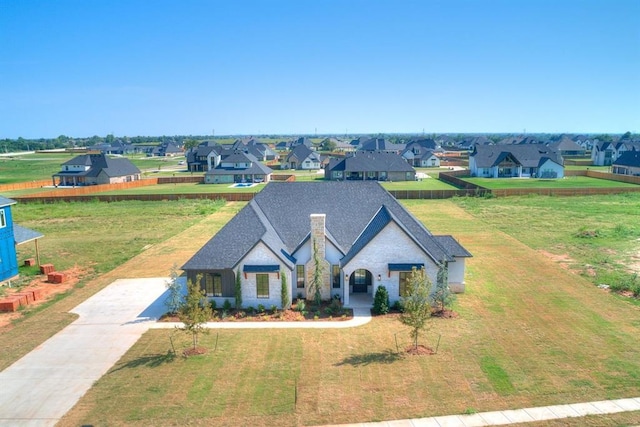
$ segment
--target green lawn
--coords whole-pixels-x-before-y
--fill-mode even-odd
[[[132,194],[185,194],[208,193],[255,193],[260,191],[264,188],[264,184],[258,184],[257,186],[244,188],[231,187],[231,184],[206,184],[183,183],[179,184],[163,184],[132,188],[124,190],[120,190],[96,193],[101,195]]]
[[[53,263],[59,271],[78,265],[99,274],[110,270],[155,244],[187,228],[221,207],[223,203],[218,201],[202,200],[186,200],[171,202],[151,202],[137,201],[106,203],[95,202],[81,203],[18,203],[12,207],[14,220],[18,224],[38,231],[46,236],[39,241],[39,250],[42,263]],[[35,245],[25,244],[18,247],[19,260],[35,257]]]
[[[76,156],[78,154],[60,153],[37,153],[33,154],[28,154],[11,157],[0,157],[0,184],[5,184],[29,181],[50,180],[53,174],[61,170],[61,164]]]
[[[221,330],[204,337],[201,343],[210,349],[209,354],[188,359],[169,357],[171,336],[179,349],[188,346],[189,337],[170,330],[150,330],[81,400],[59,425],[169,425],[186,424],[211,425],[306,425],[365,422],[640,396],[640,318],[637,305],[595,287],[589,277],[582,277],[545,253],[558,249],[578,260],[581,252],[581,230],[599,226],[604,238],[593,253],[612,250],[610,261],[621,255],[622,248],[637,250],[638,229],[635,225],[640,199],[637,195],[560,198],[542,196],[501,199],[457,199],[449,201],[406,201],[407,208],[434,233],[453,234],[474,256],[467,263],[467,293],[458,296],[454,308],[459,317],[433,320],[430,331],[419,338],[422,344],[440,348],[434,356],[407,356],[401,351],[409,345],[408,330],[393,316],[378,317],[364,327],[342,330]],[[621,419],[632,424],[640,423],[640,413],[625,414]],[[622,221],[628,229],[615,229]],[[598,426],[601,419],[590,420]]]
[[[506,178],[462,178],[466,181],[491,189],[533,188],[608,188],[637,187],[637,185],[626,183],[582,176],[571,176],[560,179]]]
[[[420,181],[409,181],[389,182],[385,182],[381,183],[384,188],[388,190],[457,190],[459,189],[438,179],[434,178],[427,178]]]
[[[553,255],[565,266],[577,272],[595,284],[606,284],[617,286],[636,283],[640,285],[640,225],[637,218],[640,213],[640,193],[628,193],[618,195],[553,198],[533,195],[529,196],[490,199],[468,198],[456,199],[456,203],[474,216],[477,220],[508,234],[529,247]]]

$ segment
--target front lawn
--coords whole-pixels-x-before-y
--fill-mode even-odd
[[[583,176],[570,176],[559,179],[546,179],[524,178],[463,178],[464,180],[489,189],[538,188],[609,188],[638,187],[638,185]]]

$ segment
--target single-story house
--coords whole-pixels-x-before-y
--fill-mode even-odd
[[[321,161],[320,154],[311,149],[306,144],[302,143],[294,147],[286,157],[283,166],[284,169],[313,170],[317,170],[321,168]]]
[[[556,151],[542,144],[522,144],[520,145],[476,145],[469,158],[470,175],[480,177],[492,177],[497,178],[506,177],[564,178],[564,164],[562,156]]]
[[[239,276],[244,306],[281,306],[281,279],[283,274],[288,287],[288,302],[296,298],[313,298],[312,281],[318,260],[322,276],[321,297],[325,300],[338,296],[347,306],[352,295],[357,293],[372,300],[378,286],[386,286],[392,303],[405,294],[407,281],[413,268],[424,269],[435,284],[439,268],[447,268],[449,284],[453,292],[464,292],[465,259],[472,255],[451,236],[434,236],[377,182],[295,182],[289,183],[271,182],[259,193],[182,267],[190,281],[199,281],[207,296],[220,304],[235,298],[235,280]]]
[[[378,152],[383,151],[391,153],[399,154],[403,152],[406,146],[405,144],[393,143],[383,138],[371,138],[361,143],[360,151],[374,151]]]
[[[640,176],[640,151],[626,151],[621,154],[612,164],[612,172],[615,174]]]
[[[52,176],[53,180],[53,185],[67,186],[90,185],[121,183],[141,180],[141,171],[129,160],[125,158],[111,158],[101,153],[96,154],[86,154],[75,157],[68,161],[62,164],[62,170]]]
[[[269,182],[273,170],[261,163],[252,155],[241,151],[237,151],[222,158],[217,166],[205,173],[204,180],[204,184],[239,183],[256,183]]]
[[[351,153],[347,153],[344,158],[336,158],[331,160],[325,170],[325,180],[355,180],[364,181],[368,180],[383,181],[412,181],[416,179],[415,170],[403,157],[398,154],[389,152],[359,151]]]
[[[586,149],[573,140],[566,136],[564,136],[559,140],[548,144],[551,148],[560,153],[564,157],[570,156],[577,157],[584,157],[586,153]]]
[[[33,230],[18,225],[13,222],[11,207],[17,201],[0,196],[0,282],[6,281],[18,276],[18,264],[16,246],[32,241],[36,241],[36,254],[38,253],[37,246],[37,239],[43,237],[43,235]]]

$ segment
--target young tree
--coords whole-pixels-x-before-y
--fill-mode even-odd
[[[204,325],[212,317],[212,311],[210,305],[205,302],[205,292],[200,287],[201,276],[199,274],[195,282],[188,280],[187,285],[187,293],[184,298],[179,314],[179,318],[184,325],[181,329],[188,333],[192,334],[193,348],[197,348],[199,334],[204,333],[208,333],[208,329]]]
[[[427,321],[431,316],[431,307],[429,303],[429,291],[431,287],[431,282],[424,269],[416,270],[414,267],[408,284],[407,295],[401,298],[404,310],[399,317],[400,321],[411,328],[410,335],[414,341],[414,345],[417,350],[418,344],[418,337],[421,330],[425,329]]]
[[[313,300],[316,307],[319,308],[322,302],[321,293],[322,284],[323,266],[320,261],[318,253],[317,246],[315,239],[313,241],[313,255],[314,267],[313,274],[310,286],[310,289],[313,296]]]
[[[437,275],[437,280],[430,293],[429,300],[432,307],[436,313],[443,313],[455,300],[455,296],[451,291],[448,282],[448,267],[446,264],[442,264],[439,269]]]
[[[242,287],[241,280],[240,271],[239,267],[236,271],[235,278],[235,309],[237,310],[241,309],[242,305]]]
[[[288,286],[286,276],[284,271],[280,271],[281,283],[281,306],[283,310],[284,310],[288,309],[290,305],[289,294]]]
[[[182,286],[178,281],[177,265],[175,263],[170,270],[170,278],[165,285],[169,292],[169,293],[165,301],[165,304],[170,314],[174,315],[178,313],[180,309],[182,301],[182,297],[181,290]]]

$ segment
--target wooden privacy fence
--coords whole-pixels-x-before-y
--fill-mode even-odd
[[[105,184],[95,185],[79,186],[71,188],[62,188],[21,196],[21,199],[30,198],[47,197],[49,198],[75,196],[80,196],[92,194],[100,192],[123,190],[145,186],[154,185],[158,185],[158,178],[149,178],[136,181],[121,183]]]
[[[4,184],[0,185],[0,192],[9,191],[21,190],[35,188],[40,188],[44,186],[50,185],[54,184],[52,180],[40,180],[36,181],[22,182],[18,183]]]
[[[164,201],[192,199],[227,200],[228,201],[251,201],[256,193],[193,193],[191,194],[140,194],[102,195],[98,194],[88,195],[80,195],[76,196],[72,195],[48,197],[50,196],[38,196],[36,197],[30,196],[12,197],[21,203],[26,202],[53,203],[58,202],[91,202],[95,201],[104,202],[112,202],[136,200],[139,201]]]

